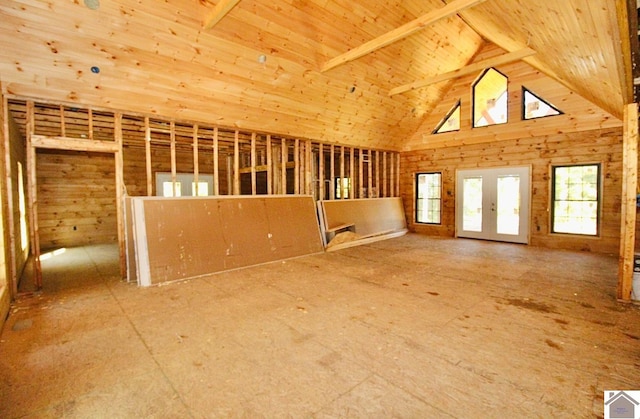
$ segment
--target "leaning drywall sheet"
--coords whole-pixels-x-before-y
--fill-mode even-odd
[[[326,237],[326,232],[339,226],[345,226],[354,225],[349,234],[348,243],[340,243],[339,248],[362,244],[376,240],[394,237],[407,233],[407,229],[402,199],[398,197],[392,198],[382,198],[320,201],[318,205],[320,213],[322,235]],[[338,246],[327,246],[336,251]],[[340,240],[339,234],[336,239]]]
[[[313,198],[309,196],[266,196],[262,197],[173,198],[132,198],[142,203],[142,216],[134,215],[134,222],[144,219],[144,234],[136,227],[137,237],[144,237],[148,262],[142,263],[138,254],[138,264],[148,267],[148,272],[139,269],[139,283],[144,286],[194,277],[227,270],[316,253],[323,251]],[[137,243],[136,248],[145,251],[142,243]]]

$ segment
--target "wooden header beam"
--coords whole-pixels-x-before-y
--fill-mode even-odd
[[[210,29],[214,26],[225,16],[238,4],[240,0],[220,0],[206,18],[205,18],[203,26],[204,30]]]
[[[109,141],[102,141],[64,137],[51,137],[39,135],[31,135],[31,147],[39,148],[63,150],[84,151],[99,152],[114,153],[120,150],[118,143]]]
[[[390,90],[389,96],[391,96],[424,87],[433,84],[483,70],[483,69],[513,62],[537,54],[532,48],[525,48],[520,50],[509,53],[477,62],[453,71],[445,73],[429,78],[413,82],[409,84],[403,85]]]
[[[443,7],[420,17],[385,34],[380,36],[326,62],[321,68],[321,72],[325,72],[347,62],[354,60],[406,37],[416,32],[441,19],[452,16],[465,9],[486,1],[487,0],[454,0]]]

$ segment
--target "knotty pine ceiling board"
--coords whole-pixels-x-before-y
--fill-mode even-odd
[[[6,90],[14,95],[48,99],[205,122],[219,125],[366,147],[399,148],[401,140],[409,136],[445,90],[444,85],[390,98],[388,89],[419,77],[453,69],[469,61],[482,40],[459,18],[446,19],[421,32],[355,61],[323,74],[318,70],[325,61],[443,5],[440,0],[355,2],[345,0],[323,1],[241,1],[214,29],[202,31],[202,21],[215,2],[180,0],[169,2],[122,0],[101,2],[100,10],[91,11],[80,2],[20,1],[0,4],[0,38],[3,44],[0,74]],[[257,61],[262,53],[268,58],[264,64]],[[92,65],[100,68],[100,74],[91,73]]]
[[[202,30],[202,22],[217,2],[206,0],[133,0],[101,1],[99,10],[89,10],[82,1],[20,0],[0,3],[0,77],[5,91],[15,95],[126,111],[226,127],[355,146],[400,150],[456,81],[452,80],[390,97],[387,92],[394,87],[460,68],[470,62],[487,39],[511,50],[522,48],[530,38],[532,47],[538,51],[536,67],[555,76],[593,102],[609,108],[617,106],[620,94],[614,87],[620,84],[610,52],[611,11],[601,12],[598,6],[609,7],[605,0],[540,1],[536,2],[489,0],[456,16],[444,19],[400,41],[321,74],[319,70],[324,62],[446,4],[443,0],[243,0],[211,30]],[[586,12],[579,19],[562,15],[578,8]],[[599,77],[599,88],[589,79],[589,74]],[[608,26],[596,27],[606,13]],[[91,66],[100,66],[100,74],[91,73]],[[261,63],[257,58],[264,53],[267,62]],[[561,33],[564,27],[573,29],[571,33]],[[548,43],[550,58],[542,47]],[[605,61],[611,68],[603,71]],[[548,39],[555,34],[555,44]]]
[[[623,102],[622,87],[625,81],[620,79],[623,73],[618,42],[620,33],[616,16],[616,2],[612,0],[521,0],[495,1],[491,0],[460,13],[461,17],[482,36],[506,50],[511,51],[529,46],[539,53],[523,60],[615,116],[621,118]]]

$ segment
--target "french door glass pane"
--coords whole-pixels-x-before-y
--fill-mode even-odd
[[[520,211],[520,180],[519,176],[508,175],[510,176],[498,176],[497,181],[497,234],[519,235]]]
[[[463,230],[468,231],[482,232],[482,177],[468,177],[463,180],[463,201],[464,205],[463,210]]]

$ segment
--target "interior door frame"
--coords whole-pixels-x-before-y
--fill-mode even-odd
[[[470,238],[488,240],[509,242],[514,243],[529,244],[531,236],[531,190],[532,169],[531,165],[522,165],[518,166],[482,167],[477,168],[461,169],[456,169],[456,178],[455,183],[456,187],[455,198],[455,234],[457,238]],[[521,184],[521,202],[520,209],[526,209],[527,215],[524,220],[521,218],[519,227],[520,233],[515,240],[508,240],[509,235],[490,234],[486,232],[470,233],[461,235],[462,227],[462,183],[463,175],[467,174],[472,175],[476,173],[479,175],[491,173],[496,178],[501,175],[515,174],[516,172],[522,179],[522,170],[526,170],[526,184]],[[483,203],[485,199],[483,196]]]
[[[34,284],[37,290],[42,289],[42,269],[40,257],[41,253],[38,223],[37,181],[36,156],[37,149],[46,149],[105,153],[114,155],[116,192],[116,218],[119,248],[120,275],[123,279],[126,274],[126,256],[124,242],[124,202],[123,140],[122,133],[122,112],[114,112],[114,141],[109,141],[67,137],[63,135],[57,137],[53,137],[35,134],[35,121],[34,100],[26,100],[26,132],[25,145],[26,149],[27,185],[26,194],[29,218],[29,227],[31,252],[33,257],[34,275]]]

